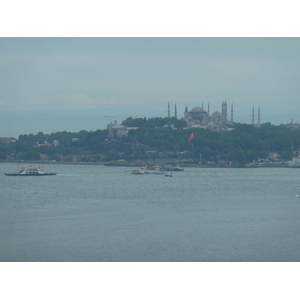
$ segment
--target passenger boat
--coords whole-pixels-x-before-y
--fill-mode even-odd
[[[30,166],[30,167],[26,169],[24,168],[15,173],[3,173],[7,176],[40,176],[51,175],[55,175],[58,173],[50,172],[46,172],[42,171],[38,168],[37,168]]]
[[[132,170],[131,173],[137,175],[147,174],[144,168],[138,168],[140,169]]]
[[[289,167],[298,168],[300,168],[300,157],[296,157],[295,159],[294,157],[292,161],[288,161],[288,163]]]
[[[184,169],[180,167],[179,163],[178,165],[175,166],[173,170],[174,171],[184,171]]]
[[[131,173],[137,175],[146,174],[163,175],[165,174],[164,171],[160,170],[160,167],[158,166],[153,167],[155,168],[141,167],[139,169],[133,170],[132,169]]]
[[[146,167],[145,171],[147,175],[148,174],[161,175],[164,175],[164,171],[162,171],[159,165],[157,165],[153,167]]]

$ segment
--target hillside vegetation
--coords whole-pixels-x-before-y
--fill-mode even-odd
[[[177,159],[184,160],[192,159],[199,160],[201,155],[202,162],[213,161],[220,162],[235,161],[241,164],[268,157],[270,152],[277,152],[282,159],[289,160],[295,155],[294,149],[300,148],[300,131],[285,128],[266,123],[257,128],[251,125],[236,123],[230,127],[234,130],[228,131],[214,132],[207,129],[195,128],[183,129],[186,125],[185,121],[169,118],[139,118],[135,119],[129,118],[121,124],[130,127],[139,127],[138,129],[129,131],[128,135],[118,138],[108,139],[107,129],[90,132],[83,130],[77,133],[66,132],[66,131],[47,134],[40,132],[38,134],[20,135],[18,141],[6,145],[0,142],[0,160],[38,160],[42,158],[47,160],[66,161],[74,159],[74,155],[79,156],[78,161],[108,161],[122,159],[126,160],[145,159]],[[187,140],[192,132],[194,132],[194,138],[191,142]]]

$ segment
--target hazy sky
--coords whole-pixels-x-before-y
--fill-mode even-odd
[[[170,101],[172,115],[174,110],[173,105],[177,102],[178,114],[183,116],[185,105],[190,109],[203,103],[205,110],[210,103],[210,112],[221,109],[222,99],[234,104],[234,116],[249,114],[250,123],[252,108],[260,106],[262,122],[267,122],[266,115],[272,115],[286,118],[286,123],[294,117],[294,122],[300,122],[300,38],[295,38],[0,38],[0,110],[5,111],[41,109],[86,109],[121,108],[125,110],[149,110],[166,111]]]

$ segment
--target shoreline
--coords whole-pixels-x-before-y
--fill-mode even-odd
[[[138,167],[148,165],[165,165],[169,164],[165,161],[139,161],[122,163],[114,162],[67,162],[61,161],[63,162],[53,161],[49,162],[39,161],[0,161],[0,163],[4,163],[25,164],[37,164],[42,165],[49,164],[60,165],[58,164],[73,165],[101,165],[111,167]],[[282,165],[274,165],[252,166],[230,166],[210,165],[206,165],[195,163],[185,163],[181,164],[181,168],[223,168],[221,169],[227,168],[234,169],[245,168],[249,169],[262,168],[300,168],[300,167],[290,167],[286,164]]]

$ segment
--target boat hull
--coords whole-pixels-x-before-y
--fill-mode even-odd
[[[298,158],[293,158],[293,160],[288,162],[289,167],[296,168],[300,168],[300,157],[296,157]]]
[[[300,163],[289,163],[289,167],[294,168],[300,168]]]
[[[46,176],[55,175],[58,173],[53,173],[37,174],[27,174],[11,173],[3,173],[7,176]]]

